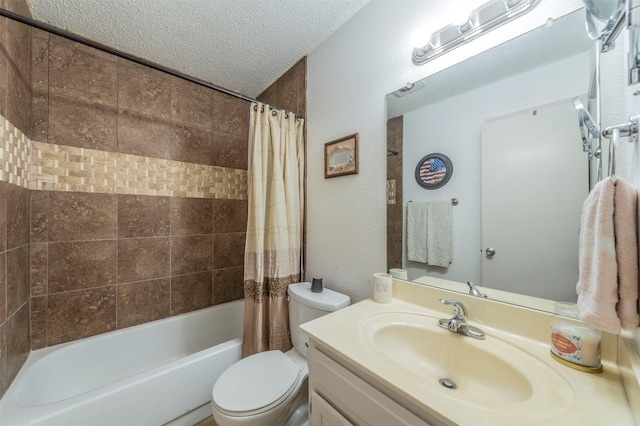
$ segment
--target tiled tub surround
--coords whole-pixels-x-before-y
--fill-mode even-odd
[[[2,395],[20,369],[26,359],[30,349],[29,280],[29,198],[25,178],[28,171],[24,163],[10,171],[6,166],[4,155],[0,161],[0,243],[0,396]],[[28,132],[30,120],[31,90],[30,78],[31,74],[31,31],[22,25],[0,17],[0,115],[9,119],[17,128],[20,135]],[[29,12],[24,0],[0,0],[0,6],[14,12],[29,16]],[[11,154],[19,156],[14,160],[26,161],[26,147],[20,144],[28,143],[28,137],[11,139]],[[8,144],[4,139],[0,141],[0,147],[4,152]],[[12,161],[13,165],[19,161]]]
[[[246,220],[248,103],[235,98],[36,29],[32,36],[33,100],[31,127],[30,201],[31,205],[31,345],[33,349],[65,342],[242,298],[244,239]]]
[[[242,298],[243,266],[247,202],[243,200],[204,199],[113,194],[96,194],[73,192],[31,191],[31,248],[32,348],[36,349],[175,315]]]
[[[31,141],[7,120],[0,116],[2,178],[16,184],[3,183],[6,194],[5,221],[11,226],[7,242],[19,245],[4,260],[12,288],[5,288],[7,299],[5,310],[13,312],[20,301],[25,312],[13,319],[29,332],[28,301],[31,295],[31,347],[35,349],[69,341],[242,298],[244,245],[247,209],[246,192],[246,170],[161,159]],[[22,346],[29,347],[28,339],[21,339]]]
[[[30,332],[29,301],[30,294],[29,281],[29,214],[28,189],[0,181],[0,395],[2,395],[20,369],[26,359],[30,349],[29,336]]]

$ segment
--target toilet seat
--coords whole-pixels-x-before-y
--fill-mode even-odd
[[[220,412],[230,416],[248,416],[262,413],[271,409],[282,403],[297,387],[303,375],[300,366],[279,350],[273,350],[252,355],[239,361],[226,370],[218,379],[213,387],[212,402]]]

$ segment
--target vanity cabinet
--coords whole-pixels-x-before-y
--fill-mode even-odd
[[[379,385],[375,386],[370,382],[364,380],[362,374],[357,374],[348,368],[336,357],[323,350],[321,346],[312,341],[308,352],[309,374],[310,407],[309,426],[382,425],[410,425],[414,426],[443,424],[435,419],[426,420],[416,415],[400,402],[401,398]],[[421,413],[428,417],[427,413]]]

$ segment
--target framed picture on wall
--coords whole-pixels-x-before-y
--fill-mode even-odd
[[[331,142],[325,143],[325,179],[328,178],[352,174],[358,174],[358,149],[359,135],[357,133],[335,140]]]

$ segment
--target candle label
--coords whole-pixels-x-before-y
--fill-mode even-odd
[[[552,350],[554,353],[562,358],[575,363],[582,364],[581,337],[572,335],[565,334],[558,330],[553,330],[551,339],[552,343]]]
[[[558,357],[575,364],[591,367],[598,367],[600,364],[601,343],[599,333],[590,328],[576,324],[568,324],[559,319],[555,319],[551,325],[551,352]]]
[[[553,353],[562,358],[571,362],[579,364],[584,364],[583,359],[581,336],[574,335],[566,333],[557,328],[552,327],[551,340],[552,345],[551,346]]]

